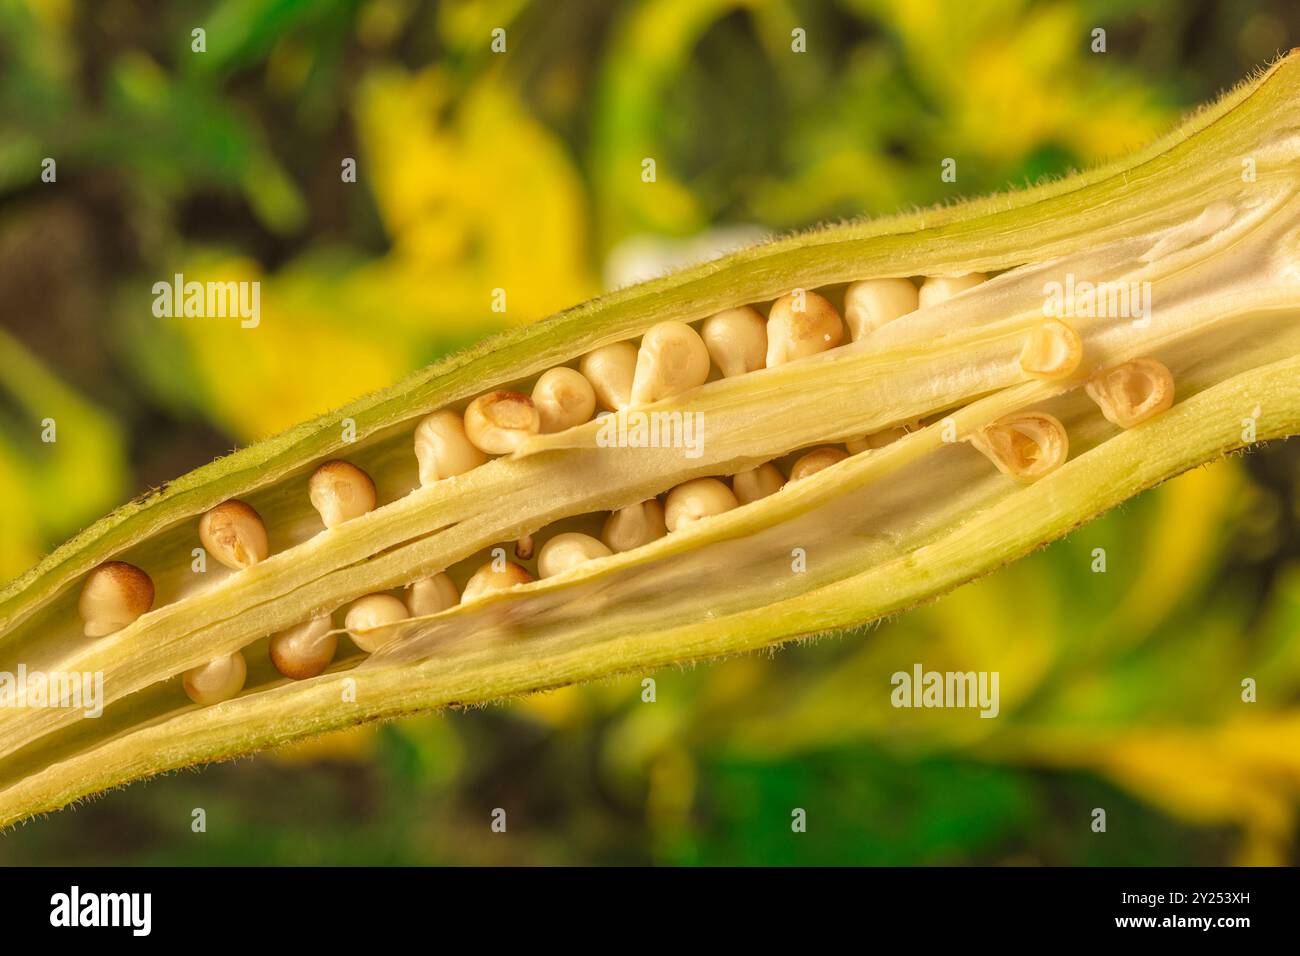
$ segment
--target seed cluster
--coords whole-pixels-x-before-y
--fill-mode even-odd
[[[534,380],[530,394],[502,388],[475,397],[461,412],[447,407],[427,415],[414,427],[413,446],[421,487],[435,486],[521,448],[533,435],[558,433],[591,421],[592,417],[681,396],[716,376],[731,378],[826,352],[849,340],[857,342],[907,314],[936,305],[981,284],[985,275],[954,277],[867,279],[846,286],[843,318],[828,297],[798,288],[776,299],[765,314],[752,304],[726,309],[695,325],[670,320],[650,326],[637,343],[622,340],[595,348],[570,365],[553,367]],[[513,562],[500,547],[467,577],[463,592],[445,570],[411,581],[402,597],[380,592],[359,598],[345,611],[343,628],[360,651],[370,654],[393,638],[399,625],[520,585],[565,574],[589,563],[639,548],[741,506],[765,499],[854,455],[878,450],[926,425],[919,419],[842,442],[803,450],[785,472],[776,460],[727,476],[692,478],[658,496],[613,511],[602,517],[599,536],[560,528],[525,535],[513,543]],[[1029,482],[1063,464],[1070,447],[1064,424],[1046,412],[1021,410],[983,427],[967,439],[1003,473]],[[1169,408],[1173,400],[1172,374],[1155,359],[1139,359],[1093,373],[1084,387],[1109,421],[1127,429]],[[147,573],[132,565],[112,560],[94,569],[86,579],[79,606],[87,637],[102,637],[126,627],[153,607],[154,587]],[[199,520],[198,535],[207,553],[237,573],[268,559],[270,544],[263,518],[248,503],[233,498],[210,509]],[[321,463],[307,480],[307,495],[327,531],[372,512],[378,505],[375,481],[356,464],[338,459]],[[331,611],[321,610],[296,626],[270,636],[270,661],[283,676],[299,681],[320,675],[336,658],[339,634]],[[1051,319],[1029,330],[1018,355],[1019,368],[1029,377],[1045,380],[1066,379],[1076,372],[1085,356],[1081,336],[1065,322]],[[244,655],[237,651],[184,673],[182,686],[197,704],[217,703],[240,694],[247,676]]]

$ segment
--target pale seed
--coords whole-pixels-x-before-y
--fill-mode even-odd
[[[777,492],[785,485],[785,479],[780,470],[773,464],[769,462],[750,470],[736,473],[732,480],[732,487],[739,504],[744,505],[761,499]]]
[[[365,653],[372,653],[395,636],[396,629],[392,625],[410,618],[406,605],[400,599],[388,594],[370,594],[355,601],[346,614],[345,627],[356,646]]]
[[[601,537],[603,542],[616,553],[635,549],[665,536],[667,532],[663,507],[656,497],[643,502],[625,507],[610,513],[604,524]]]
[[[683,483],[668,493],[665,506],[665,521],[669,532],[677,531],[699,520],[726,512],[738,506],[739,502],[730,488],[720,480],[713,478],[700,478]]]
[[[476,398],[466,410],[464,422],[467,436],[476,447],[489,454],[502,455],[511,453],[540,431],[540,414],[530,398],[519,393],[503,390],[498,390]]]
[[[452,579],[445,572],[441,572],[418,580],[408,586],[406,605],[412,616],[424,616],[438,613],[458,604],[460,600],[460,595]]]
[[[563,533],[550,539],[542,546],[538,558],[538,576],[544,579],[558,575],[593,559],[609,556],[613,553],[610,548],[592,536],[579,533]]]
[[[790,482],[794,482],[808,477],[849,457],[847,452],[837,447],[829,446],[824,446],[809,451],[797,460],[791,469]]]
[[[882,448],[923,427],[923,422],[919,419],[905,424],[884,429],[880,431],[847,440],[846,447],[850,455],[855,455],[867,450],[872,450]]]
[[[466,433],[462,417],[453,410],[445,409],[426,416],[415,429],[414,448],[418,463],[420,482],[422,487],[469,471],[487,462],[489,458],[470,441]]]
[[[635,345],[625,340],[595,349],[580,360],[580,372],[589,381],[602,408],[615,412],[627,407],[630,403],[638,356],[638,351]]]
[[[317,676],[325,670],[333,660],[337,649],[338,637],[332,632],[332,617],[327,613],[312,618],[298,625],[275,634],[270,640],[268,650],[271,661],[278,672],[294,680],[302,680]]]
[[[848,325],[852,340],[857,341],[884,325],[916,310],[919,303],[919,294],[916,285],[908,278],[881,278],[864,280],[850,284],[845,291],[845,319]]]
[[[957,295],[986,281],[987,277],[981,273],[973,273],[956,277],[926,277],[919,290],[918,305],[920,309],[928,308],[939,304]]]
[[[767,326],[767,367],[774,367],[799,358],[824,352],[841,344],[844,332],[843,323],[837,311],[828,300],[812,291],[797,290],[776,300],[770,309]]]
[[[84,634],[88,637],[102,637],[122,629],[151,609],[155,596],[153,583],[148,574],[135,566],[121,561],[110,561],[99,565],[89,573],[79,599],[79,611],[84,623]]]
[[[579,371],[565,367],[558,367],[549,370],[541,375],[532,391],[532,400],[539,414],[542,434],[548,434],[559,432],[591,420],[595,412],[596,398],[592,385]]]
[[[221,657],[185,672],[182,679],[184,690],[194,703],[205,706],[235,698],[243,688],[247,674],[246,662],[241,651],[236,651],[230,655]]]
[[[512,562],[505,562],[501,570],[497,570],[493,562],[489,561],[480,567],[468,581],[462,593],[461,602],[466,603],[488,593],[508,589],[515,586],[531,582],[534,578],[526,569]]]
[[[265,525],[257,511],[241,500],[230,499],[212,508],[201,517],[199,525],[200,540],[207,552],[226,567],[237,570],[249,567],[265,559],[270,551]]]
[[[764,367],[766,362],[767,344],[767,322],[758,310],[750,306],[723,310],[704,321],[701,336],[713,361],[725,377],[735,377]]]
[[[655,325],[644,334],[638,353],[630,399],[633,405],[642,405],[673,397],[700,385],[707,380],[711,367],[708,349],[698,333],[689,325],[676,321],[667,321]]]

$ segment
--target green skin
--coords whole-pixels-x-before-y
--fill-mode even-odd
[[[0,710],[0,825],[161,771],[250,752],[353,724],[726,655],[800,638],[854,629],[927,600],[1042,546],[1144,489],[1246,444],[1300,433],[1300,333],[1290,328],[1300,297],[1290,278],[1300,206],[1294,197],[1300,150],[1292,132],[1300,90],[1300,58],[1294,53],[1141,153],[1113,166],[1010,195],[794,236],[598,299],[445,360],[386,390],[190,473],[99,521],[0,592],[0,668],[103,672],[108,708],[97,721],[63,709]],[[422,415],[525,380],[603,344],[634,338],[656,321],[696,321],[729,306],[768,301],[794,287],[826,289],[863,277],[1006,272],[973,292],[822,357],[711,384],[653,408],[703,414],[708,424],[704,456],[689,461],[673,450],[597,448],[596,422],[544,437],[451,483],[396,496],[413,462],[409,432]],[[259,665],[266,635],[372,592],[391,589],[569,517],[620,507],[701,475],[724,475],[805,447],[940,414],[945,418],[878,451],[854,456],[774,495],[638,549],[401,626],[396,638],[370,657],[345,656],[318,678],[290,683]],[[360,462],[380,483],[382,508],[204,588],[189,588],[183,575],[199,514],[232,496],[251,501],[264,516],[306,522],[305,482],[312,466],[333,456]],[[1078,318],[1086,359],[1078,374],[1056,383],[1031,380],[1014,363],[1025,334],[1042,318],[1043,282],[1068,271],[1092,281],[1150,281],[1159,318],[1143,326],[1121,318]],[[988,422],[1029,406],[1053,412],[1070,429],[1070,460],[1032,485],[1005,478],[963,440]],[[1095,368],[1155,355],[1174,369],[1178,399],[1169,411],[1127,432],[1106,424],[1081,387]],[[156,609],[115,635],[92,642],[81,635],[75,604],[84,574],[109,558],[131,561],[155,575],[161,596]],[[244,695],[204,709],[188,704],[176,678],[182,671],[243,647],[251,665]],[[794,548],[805,552],[807,570],[791,572]],[[355,422],[356,443],[343,442],[345,419]],[[1254,161],[1254,178],[1242,177],[1243,157]]]

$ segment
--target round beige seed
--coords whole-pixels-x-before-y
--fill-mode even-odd
[[[1068,435],[1064,426],[1056,417],[1044,412],[1029,411],[1012,413],[982,428],[969,438],[970,443],[992,461],[1002,473],[1024,481],[1030,481],[1039,478],[1063,464],[1068,456]]]
[[[1051,319],[1032,329],[1026,339],[1019,357],[1019,363],[1023,371],[1036,378],[1051,380],[1066,377],[1073,373],[1081,361],[1083,351],[1081,339],[1077,331],[1062,321]]]
[[[466,410],[464,422],[467,436],[476,447],[489,454],[500,455],[512,453],[529,438],[539,433],[541,425],[539,412],[529,397],[516,392],[498,390],[476,398]]]
[[[859,340],[882,326],[916,310],[919,303],[918,289],[909,278],[881,278],[864,280],[850,284],[845,291],[845,318],[853,341]]]
[[[79,599],[79,611],[84,623],[84,634],[88,637],[102,637],[122,629],[151,609],[155,596],[154,587],[149,575],[136,566],[121,561],[110,561],[101,564],[89,573]]]
[[[774,367],[799,358],[820,353],[841,345],[844,333],[843,323],[833,304],[813,291],[796,290],[778,299],[772,306],[767,321],[767,367]]]
[[[257,511],[241,500],[229,499],[206,512],[199,521],[199,536],[202,544],[209,554],[226,567],[237,570],[249,567],[265,559],[270,551],[265,525]]]
[[[533,581],[532,575],[524,568],[512,562],[501,563],[499,571],[497,562],[489,561],[480,567],[468,581],[461,596],[461,602],[466,603],[491,592],[504,590]]]
[[[973,273],[957,277],[926,277],[919,290],[919,308],[924,309],[937,305],[957,295],[986,281],[987,277],[981,273]]]
[[[435,614],[459,604],[460,595],[452,579],[443,571],[418,580],[408,586],[406,605],[411,615],[417,617]]]
[[[665,536],[667,532],[663,507],[656,497],[612,512],[604,523],[601,536],[603,542],[616,553],[635,549]]]
[[[705,320],[702,327],[701,336],[712,359],[726,378],[734,377],[765,367],[767,348],[767,322],[758,310],[749,305],[722,311]]]
[[[337,650],[338,636],[332,632],[332,619],[330,614],[326,613],[314,617],[296,626],[277,633],[271,638],[268,648],[270,660],[278,672],[292,680],[302,680],[317,676],[325,670],[333,660]]]
[[[580,362],[580,372],[589,381],[602,408],[615,412],[627,407],[630,403],[638,356],[638,349],[631,342],[622,341],[598,348],[584,356]]]
[[[824,446],[812,450],[800,457],[791,468],[790,482],[801,480],[810,476],[848,458],[848,453],[841,448],[830,446]]]
[[[766,497],[780,490],[785,485],[785,478],[775,465],[769,462],[750,470],[737,473],[733,476],[732,486],[738,502],[743,505]]]
[[[316,469],[309,481],[309,497],[327,529],[332,529],[347,521],[372,511],[376,505],[376,488],[369,475],[349,462],[331,459]]]
[[[666,499],[665,510],[666,525],[669,532],[677,531],[699,520],[726,512],[738,506],[739,502],[730,488],[720,480],[713,478],[701,478],[686,482],[670,491]]]
[[[421,486],[426,486],[447,478],[465,473],[485,463],[489,458],[470,441],[466,433],[462,417],[453,410],[445,409],[426,416],[415,429],[414,448],[418,463]]]
[[[1140,358],[1095,373],[1085,385],[1085,391],[1099,407],[1106,419],[1119,427],[1130,428],[1147,420],[1171,407],[1175,398],[1174,380],[1171,372],[1162,362],[1148,358]]]
[[[593,559],[609,556],[613,553],[610,548],[592,536],[579,533],[563,533],[548,540],[541,548],[538,559],[538,572],[540,577],[544,579],[563,573]]]
[[[226,656],[220,657],[184,673],[182,681],[185,692],[195,704],[207,706],[234,698],[243,688],[247,674],[246,660],[240,650]]]
[[[395,628],[390,626],[409,618],[407,607],[400,599],[388,594],[370,594],[355,601],[349,609],[345,619],[345,627],[356,646],[365,653],[372,653],[395,636]]]
[[[698,333],[690,325],[677,321],[668,321],[654,325],[644,335],[638,353],[631,393],[631,404],[642,405],[673,397],[700,385],[707,380],[711,367],[708,349]]]
[[[540,416],[541,432],[547,434],[559,432],[591,420],[595,411],[596,397],[591,384],[579,371],[565,367],[559,367],[548,370],[540,376],[532,391],[532,400]]]

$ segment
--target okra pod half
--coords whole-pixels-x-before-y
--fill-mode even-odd
[[[0,673],[102,674],[103,715],[60,706],[0,707],[0,824],[61,806],[80,796],[176,767],[241,754],[352,724],[712,657],[856,627],[913,605],[1024,555],[1148,487],[1242,446],[1300,432],[1300,57],[1293,53],[1128,161],[1052,183],[956,206],[802,233],[606,296],[451,357],[393,387],[187,474],[105,517],[0,592]]]

